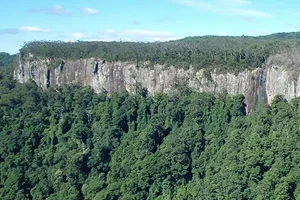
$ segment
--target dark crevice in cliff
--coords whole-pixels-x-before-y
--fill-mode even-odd
[[[24,66],[22,64],[21,67],[22,65],[20,73],[22,73],[22,77],[26,76],[25,75],[25,73]]]
[[[30,75],[33,80],[35,77],[35,72],[36,70],[34,64],[32,67],[31,65],[30,71]]]
[[[297,81],[295,81],[293,82],[294,86],[294,97],[297,97]]]
[[[109,73],[108,80],[109,84],[108,89],[108,93],[111,94],[114,90],[115,92],[115,88],[113,82],[114,84],[114,71],[115,65],[114,63],[110,69],[109,68]]]
[[[101,90],[104,94],[108,94],[108,92],[103,86]]]
[[[62,72],[64,68],[65,62],[63,60],[60,64],[60,72]]]
[[[94,72],[93,71],[94,74],[98,74],[99,69],[99,65],[98,61],[95,65]]]
[[[266,82],[265,71],[266,70],[262,69],[262,79],[260,81],[261,89],[262,87],[261,93],[261,97],[263,100],[264,105],[267,105],[268,103],[268,99],[266,87]]]
[[[50,86],[50,80],[51,74],[50,69],[47,70],[46,79],[46,87],[49,88]]]

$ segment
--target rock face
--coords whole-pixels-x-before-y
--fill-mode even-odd
[[[208,92],[216,94],[225,91],[231,94],[241,94],[245,95],[246,111],[251,112],[260,97],[265,103],[270,103],[275,95],[282,94],[289,100],[300,95],[300,83],[299,74],[296,68],[289,68],[272,64],[264,66],[264,68],[258,68],[252,71],[245,70],[237,74],[231,73],[218,74],[216,70],[208,74],[203,70],[196,70],[191,67],[188,69],[183,69],[172,67],[168,67],[161,65],[150,65],[146,62],[141,66],[128,62],[108,62],[104,60],[95,58],[62,61],[58,64],[53,66],[53,62],[49,59],[30,59],[20,59],[20,63],[14,74],[16,80],[20,82],[27,82],[30,78],[43,88],[65,84],[76,84],[89,85],[97,92],[105,92],[110,93],[121,89],[125,89],[131,93],[133,93],[142,88],[147,88],[150,94],[161,93],[172,93],[178,85],[185,85],[199,92]]]

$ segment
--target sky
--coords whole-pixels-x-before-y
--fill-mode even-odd
[[[0,25],[0,52],[17,53],[25,42],[39,40],[55,41],[59,40],[69,42],[80,40],[85,41],[133,41],[142,42],[165,41],[178,39],[190,36],[217,35],[230,35],[234,36],[249,35],[256,36],[269,34],[279,32],[291,32],[300,31],[300,0],[294,0],[277,1],[273,0],[55,0],[1,0]]]

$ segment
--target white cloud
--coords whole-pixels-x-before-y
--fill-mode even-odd
[[[68,42],[73,42],[79,40],[81,40],[85,38],[85,35],[83,33],[79,32],[74,32],[76,33],[72,33],[68,38],[63,41]]]
[[[118,40],[127,41],[147,42],[163,41],[167,41],[172,40],[179,39],[179,37],[170,33],[170,32],[159,31],[139,30],[132,30],[118,31],[111,29],[105,30],[107,31],[102,32],[97,36],[98,40],[107,41],[120,41]]]
[[[220,33],[216,35],[221,36],[227,36],[230,35],[225,32],[220,32]]]
[[[268,17],[272,16],[268,13],[261,11],[256,10],[242,9],[238,9],[234,10],[234,13],[241,16],[245,16],[260,17]]]
[[[240,16],[247,17],[271,17],[271,14],[268,13],[263,11],[258,10],[251,8],[252,2],[249,0],[213,0],[209,2],[202,0],[177,0],[177,2],[183,5],[184,5],[196,8],[201,10],[205,10],[223,14]]]
[[[68,16],[72,14],[70,11],[61,6],[62,5],[56,4],[58,5],[55,5],[51,7],[46,8],[34,9],[29,10],[29,12],[42,13],[44,13],[52,15],[64,16]]]
[[[44,29],[39,27],[29,26],[23,26],[18,29],[22,32],[48,32],[51,30],[49,29]]]
[[[64,8],[60,5],[54,5],[54,6],[50,8],[46,8],[46,12],[50,13],[48,14],[59,15],[64,15],[62,16],[70,15],[71,13],[71,12]]]
[[[94,15],[98,14],[98,11],[92,8],[86,7],[82,9],[82,12],[85,14],[90,15]]]
[[[8,28],[0,29],[0,35],[7,34],[18,34],[28,32],[32,32],[41,33],[50,32],[50,29],[46,29],[38,27],[30,26],[21,26],[23,27],[15,28]]]
[[[67,42],[74,42],[78,40],[87,41],[122,41],[143,42],[147,42],[166,41],[179,39],[179,37],[170,33],[171,32],[160,31],[138,30],[131,30],[117,31],[113,29],[107,29],[107,30],[100,32],[100,33],[93,36],[91,35],[87,35],[81,32],[76,32],[72,33],[67,36],[60,36],[59,38],[65,37],[64,41]]]
[[[84,34],[79,32],[77,33],[72,33],[71,36],[72,38],[77,39],[82,39],[84,36]]]

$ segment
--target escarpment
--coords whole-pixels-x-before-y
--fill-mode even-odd
[[[185,85],[196,91],[217,94],[226,90],[230,94],[244,94],[246,107],[247,112],[251,112],[259,99],[266,103],[270,103],[275,95],[283,95],[289,100],[300,95],[299,69],[296,63],[291,61],[287,58],[283,59],[279,56],[273,56],[260,68],[252,70],[244,70],[237,73],[217,73],[217,69],[208,73],[201,69],[197,70],[192,67],[185,69],[172,66],[158,65],[160,64],[150,65],[148,61],[138,66],[132,62],[111,62],[98,58],[94,58],[71,60],[61,60],[56,67],[50,59],[21,59],[14,75],[16,80],[22,83],[31,79],[35,81],[40,87],[45,88],[52,86],[56,87],[65,84],[74,84],[89,85],[97,92],[106,92],[111,93],[118,90],[125,89],[130,93],[134,93],[143,88],[146,88],[150,94],[161,93],[173,93],[179,85]]]

